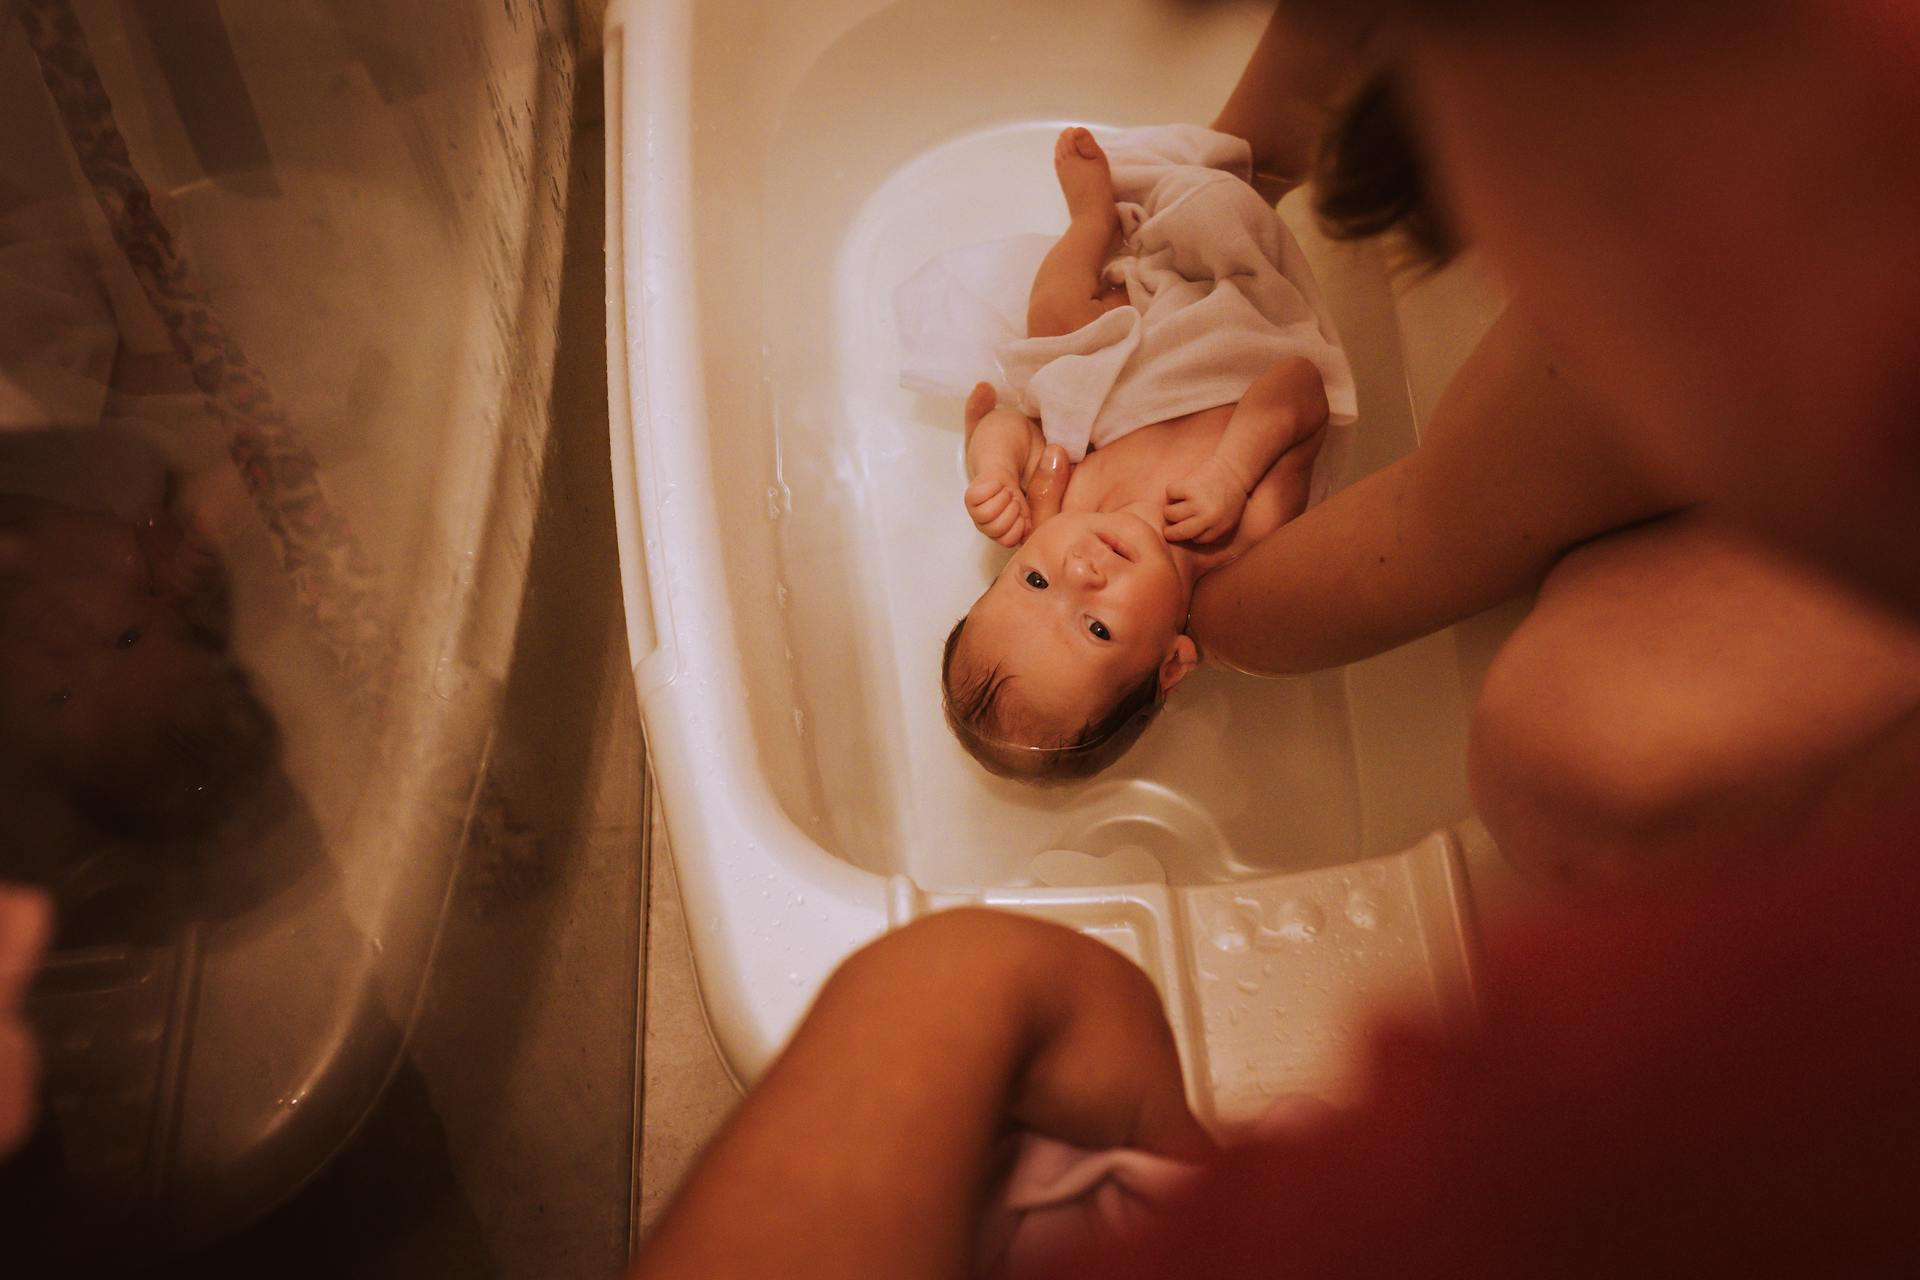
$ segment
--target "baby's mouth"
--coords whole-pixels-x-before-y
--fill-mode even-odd
[[[1123,559],[1131,563],[1137,563],[1138,555],[1130,546],[1113,535],[1106,532],[1101,532],[1096,535],[1101,543]]]

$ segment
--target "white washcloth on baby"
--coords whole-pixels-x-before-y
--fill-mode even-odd
[[[902,344],[902,387],[925,394],[962,397],[978,380],[993,382],[1003,402],[1041,420],[1048,441],[1063,445],[1075,460],[1139,427],[1238,400],[1261,373],[1284,356],[1304,356],[1320,369],[1334,424],[1352,422],[1357,412],[1352,373],[1303,254],[1272,206],[1248,185],[1251,152],[1244,140],[1193,125],[1167,125],[1096,133],[1109,157],[1124,243],[1104,272],[1107,282],[1125,286],[1129,302],[1066,336],[1025,338],[1025,311],[1034,275],[1055,237],[1029,234],[953,251],[935,259],[895,291],[895,312]]]

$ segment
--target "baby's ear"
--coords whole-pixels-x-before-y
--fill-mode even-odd
[[[1197,646],[1190,636],[1182,634],[1177,636],[1171,649],[1160,666],[1159,679],[1159,697],[1163,699],[1178,685],[1197,664],[1199,656]]]

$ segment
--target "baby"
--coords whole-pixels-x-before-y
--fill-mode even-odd
[[[1235,400],[1094,437],[1083,461],[1070,468],[1062,445],[1048,443],[1042,422],[998,403],[990,383],[976,385],[965,410],[966,508],[982,533],[1016,552],[945,641],[943,679],[948,724],[975,758],[994,773],[1036,781],[1088,777],[1121,755],[1199,657],[1184,627],[1194,583],[1304,510],[1311,468],[1330,417],[1321,368],[1300,354],[1274,359]],[[1108,265],[1123,246],[1122,224],[1108,159],[1089,131],[1071,127],[1056,142],[1055,167],[1072,221],[1041,263],[1028,297],[1028,338],[1068,335],[1131,303],[1128,286],[1109,282]]]

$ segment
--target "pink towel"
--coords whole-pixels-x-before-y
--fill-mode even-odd
[[[1093,1151],[1030,1133],[1016,1136],[1010,1171],[996,1204],[983,1224],[978,1253],[988,1280],[1014,1280],[1051,1275],[1062,1258],[1083,1256],[1095,1242],[1136,1232],[1156,1209],[1178,1194],[1202,1169],[1198,1164],[1128,1149]],[[1278,1097],[1252,1126],[1232,1136],[1239,1141],[1270,1139],[1317,1125],[1333,1114],[1318,1098],[1297,1094]]]

